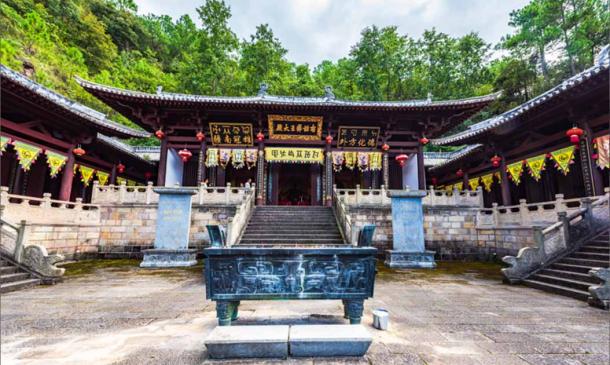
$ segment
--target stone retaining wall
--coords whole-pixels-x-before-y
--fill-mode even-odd
[[[92,258],[97,256],[100,231],[100,224],[87,225],[66,223],[68,224],[26,224],[25,241],[28,244],[38,244],[44,246],[50,254],[59,253],[64,255],[68,260],[76,258]]]
[[[424,227],[426,248],[437,252],[436,258],[440,260],[467,259],[487,260],[508,255],[516,255],[519,249],[534,244],[532,227],[521,227],[477,228],[477,215],[478,209],[470,207],[438,206],[424,206]],[[367,224],[375,224],[377,228],[372,243],[382,252],[392,247],[392,238],[391,211],[390,207],[350,207],[350,216],[355,227],[361,227]]]

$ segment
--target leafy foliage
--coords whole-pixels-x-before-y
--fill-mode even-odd
[[[499,101],[460,128],[493,114],[509,109],[592,64],[594,56],[609,40],[608,33],[610,16],[603,0],[533,0],[527,5],[510,13],[510,25],[516,30],[494,47],[504,56],[491,60],[493,47],[473,32],[456,38],[433,29],[425,31],[419,38],[399,34],[396,26],[378,27],[373,25],[362,30],[360,39],[345,57],[334,62],[326,60],[315,66],[290,62],[286,57],[287,51],[267,24],[258,25],[249,39],[239,40],[228,24],[232,9],[222,0],[205,0],[197,10],[200,27],[187,14],[175,20],[166,15],[138,15],[134,0],[5,0],[0,5],[0,62],[18,71],[25,60],[34,65],[38,82],[68,96],[107,113],[124,124],[133,125],[79,87],[74,80],[75,75],[98,82],[124,88],[153,92],[160,85],[167,91],[213,95],[254,95],[262,82],[269,84],[269,93],[302,96],[320,96],[328,84],[338,98],[358,100],[399,100],[419,98],[448,99],[482,95],[495,91],[504,91]],[[149,145],[153,141],[138,141]]]

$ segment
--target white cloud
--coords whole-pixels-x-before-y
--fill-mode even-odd
[[[523,7],[530,0],[330,0],[226,0],[232,9],[231,27],[241,39],[249,39],[258,24],[269,23],[275,35],[289,51],[288,58],[296,63],[309,63],[312,67],[325,59],[336,60],[348,54],[351,47],[359,40],[361,30],[367,26],[374,25],[382,26],[397,25],[400,33],[418,37],[427,29],[434,27],[438,30],[454,36],[461,36],[472,31],[476,32],[489,43],[497,43],[503,35],[511,31],[508,25],[510,11]],[[195,21],[197,18],[196,8],[202,4],[203,0],[174,0],[170,1],[150,0],[136,0],[140,13],[168,14],[175,18],[188,13]]]

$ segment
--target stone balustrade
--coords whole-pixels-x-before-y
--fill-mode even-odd
[[[110,204],[156,204],[158,201],[158,194],[153,191],[154,185],[150,182],[145,186],[128,186],[123,183],[119,185],[110,185],[102,186],[94,182],[92,197],[91,199],[92,203],[105,205]],[[192,197],[193,204],[206,205],[240,205],[245,198],[246,188],[242,187],[232,187],[230,183],[225,186],[209,187],[199,186],[197,193]]]
[[[20,195],[10,194],[7,187],[2,186],[0,189],[0,205],[2,209],[4,219],[10,222],[19,222],[26,219],[29,224],[63,224],[68,223],[76,225],[82,224],[99,223],[100,217],[100,207],[96,204],[87,204],[83,203],[81,198],[77,198],[75,202],[64,201],[51,199],[51,193],[44,193],[42,198],[38,198]]]
[[[439,190],[435,190],[433,186],[430,186],[427,196],[423,200],[423,205],[434,206],[458,206],[479,207],[483,207],[483,195],[480,187],[473,191],[460,191],[456,190],[452,191]],[[382,185],[380,189],[362,189],[357,184],[355,189],[335,189],[336,195],[343,200],[343,202],[349,206],[390,206],[391,200],[387,195],[388,190]]]
[[[245,192],[245,198],[241,204],[236,209],[235,215],[230,220],[227,226],[227,236],[226,240],[229,247],[237,244],[243,233],[253,212],[255,201],[255,189],[251,189]]]
[[[477,214],[477,227],[484,227],[515,226],[544,226],[557,221],[558,213],[564,212],[569,214],[577,211],[583,207],[583,198],[565,199],[563,194],[557,194],[554,201],[541,202],[537,203],[527,203],[525,199],[521,199],[519,205],[507,206],[500,206],[496,203],[492,203],[492,208],[480,208]],[[593,202],[604,197],[604,196],[592,197]],[[606,196],[610,190],[606,188]]]

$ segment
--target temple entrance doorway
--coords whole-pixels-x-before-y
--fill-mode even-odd
[[[271,172],[270,180],[271,184],[271,189],[270,204],[277,205],[301,205],[305,206],[312,205],[321,205],[321,166],[317,164],[277,163],[269,164]]]

